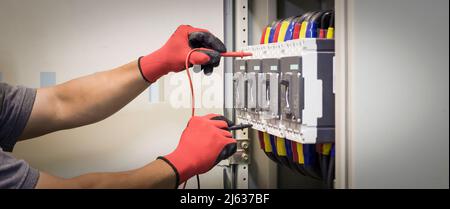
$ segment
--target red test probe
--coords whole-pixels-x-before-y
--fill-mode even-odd
[[[241,57],[252,56],[252,53],[250,52],[237,51],[235,52],[227,52],[221,53],[219,54],[223,57]]]

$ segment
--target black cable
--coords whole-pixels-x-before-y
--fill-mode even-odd
[[[320,22],[321,22],[320,25],[320,29],[328,29],[328,27],[329,27],[331,23],[330,20],[333,15],[333,11],[329,10],[331,11],[326,11],[322,16]]]
[[[200,179],[198,174],[196,175],[197,181],[197,186],[199,190],[200,188]]]
[[[329,166],[327,167],[329,167],[327,172],[328,172],[327,176],[326,183],[328,189],[333,189],[334,178],[335,174],[334,176],[335,168],[335,159],[334,157],[330,157]]]

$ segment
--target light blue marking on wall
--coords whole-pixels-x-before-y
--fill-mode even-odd
[[[4,73],[0,72],[0,82],[4,81],[3,80],[3,74]]]
[[[40,72],[40,87],[45,87],[52,86],[56,84],[56,72]]]
[[[159,95],[159,82],[154,82],[156,83],[151,84],[149,88],[149,99],[150,103],[158,103],[159,101],[160,96]]]

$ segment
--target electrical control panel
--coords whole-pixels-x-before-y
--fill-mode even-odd
[[[235,101],[234,106],[237,112],[236,117],[239,122],[251,123],[254,129],[304,144],[326,143],[334,142],[334,100],[333,81],[334,39],[303,38],[296,40],[261,45],[249,46],[241,50],[254,53],[249,57],[234,60],[234,94]]]
[[[334,165],[335,161],[335,98],[333,86],[334,70],[334,15],[333,6],[329,5],[318,10],[308,11],[303,8],[298,10],[299,15],[287,16],[282,12],[278,14],[282,19],[275,20],[267,24],[262,31],[254,31],[243,27],[237,27],[235,50],[247,55],[234,60],[233,70],[233,95],[227,95],[234,100],[233,108],[235,123],[251,124],[253,126],[248,130],[248,141],[252,146],[250,153],[261,151],[272,161],[277,164],[277,173],[283,173],[286,168],[299,174],[295,179],[301,175],[321,181],[323,188],[333,188],[335,169]],[[248,18],[247,9],[249,5],[241,4],[237,8],[244,9],[243,13],[236,18],[246,26]],[[261,36],[259,40],[247,40],[251,32],[253,36],[260,32]],[[259,161],[261,155],[252,158],[255,162]],[[247,47],[247,43],[258,44]],[[256,149],[255,145],[259,145],[260,150]],[[238,140],[240,135],[235,133]],[[303,5],[299,1],[297,6]],[[239,153],[237,159],[243,154]],[[256,168],[257,172],[263,171]]]

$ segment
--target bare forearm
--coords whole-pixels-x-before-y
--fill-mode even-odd
[[[38,89],[33,110],[26,128],[22,137],[22,139],[30,138],[42,135],[54,131],[82,126],[96,122],[106,118],[119,110],[131,101],[150,85],[142,78],[137,65],[137,60],[112,70],[97,73],[75,79],[53,87]]]
[[[55,87],[55,91],[58,98],[62,120],[65,122],[66,128],[69,128],[92,123],[103,119],[118,111],[132,100],[148,87],[148,83],[143,80],[138,69],[136,60],[128,64],[112,70],[97,73],[76,79]]]
[[[156,160],[151,163],[141,168],[135,170],[113,173],[94,173],[82,175],[71,179],[63,179],[43,173],[42,172],[37,185],[36,188],[126,188],[175,188],[175,175],[173,169],[168,164],[161,160]]]

